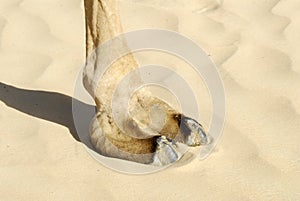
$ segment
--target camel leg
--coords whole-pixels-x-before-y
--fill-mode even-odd
[[[99,81],[95,82],[97,73],[99,69],[97,61],[102,59],[95,50],[105,42],[117,36],[122,33],[122,29],[121,22],[118,10],[118,0],[84,0],[86,28],[86,49],[87,65],[84,71],[83,78],[84,85],[87,90],[95,99],[98,111],[97,115],[91,124],[90,134],[93,146],[103,155],[144,163],[152,163],[155,159],[155,163],[163,165],[174,162],[180,158],[181,154],[176,151],[176,146],[173,146],[176,142],[172,140],[179,136],[178,140],[185,143],[187,138],[183,136],[180,127],[182,116],[169,105],[161,100],[151,95],[151,93],[145,90],[141,90],[132,96],[129,111],[123,118],[122,123],[124,129],[120,129],[113,117],[111,104],[113,99],[114,91],[117,85],[125,75],[138,67],[138,65],[132,54],[128,54],[120,58],[109,66]],[[150,125],[151,118],[149,116],[149,110],[154,105],[159,105],[164,112],[165,116],[165,123],[160,130],[156,130],[151,127],[146,131],[142,129],[143,125]],[[131,82],[136,84],[142,82],[137,75]],[[186,135],[193,135],[190,129],[186,129]],[[165,138],[171,139],[172,143],[168,144]],[[123,45],[127,46],[125,40]],[[120,94],[121,97],[127,94]],[[124,89],[122,93],[127,93]],[[166,136],[162,138],[159,136]]]

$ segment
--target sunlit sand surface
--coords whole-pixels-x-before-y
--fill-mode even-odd
[[[146,28],[159,28],[180,32],[199,44],[211,57],[216,64],[223,80],[226,93],[226,122],[222,139],[212,154],[203,161],[188,156],[179,164],[160,172],[142,176],[135,176],[118,173],[101,165],[91,157],[82,144],[78,142],[72,121],[71,106],[74,84],[78,73],[84,62],[85,51],[83,2],[79,0],[22,0],[2,0],[0,4],[0,140],[0,200],[79,200],[229,200],[279,200],[300,200],[300,151],[299,147],[300,113],[300,26],[299,0],[272,0],[268,1],[252,0],[245,1],[227,0],[222,1],[214,0],[171,1],[155,0],[121,0],[120,5],[121,16],[125,31]],[[211,114],[209,96],[203,83],[198,90],[203,91],[203,98],[199,95],[204,124],[208,126]],[[139,55],[140,60],[146,63],[157,53],[146,52]],[[164,56],[165,60],[161,64],[172,65],[173,61]],[[196,84],[201,83],[185,72]]]

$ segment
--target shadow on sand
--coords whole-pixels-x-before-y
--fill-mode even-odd
[[[70,132],[75,139],[80,142],[82,141],[82,133],[85,133],[88,137],[88,130],[90,122],[94,115],[96,110],[95,106],[86,104],[78,100],[66,95],[54,92],[40,91],[22,89],[11,86],[0,82],[0,101],[4,102],[8,106],[26,114],[39,118],[62,125],[68,128]],[[75,127],[73,116],[74,106],[72,110],[72,104],[76,106],[76,113],[80,113],[82,116],[79,121],[76,121],[76,125]],[[87,146],[90,147],[89,143]]]

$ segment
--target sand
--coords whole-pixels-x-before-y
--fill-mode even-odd
[[[1,0],[0,7],[0,141],[0,200],[8,201],[25,200],[206,200],[300,200],[300,134],[300,93],[299,89],[300,79],[300,27],[299,0],[241,1],[232,0],[216,1],[210,0],[174,1],[152,0],[122,0],[120,6],[125,31],[143,28],[162,28],[180,32],[198,43],[214,59],[223,80],[226,93],[226,121],[222,139],[212,154],[204,161],[194,160],[190,163],[175,166],[154,174],[135,176],[118,173],[104,167],[91,157],[77,138],[72,121],[71,106],[71,99],[77,75],[84,62],[84,27],[83,2],[78,0],[59,1],[55,0]]]

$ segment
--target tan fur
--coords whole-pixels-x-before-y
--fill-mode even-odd
[[[176,117],[177,112],[166,103],[152,96],[150,92],[142,90],[133,95],[130,105],[131,117],[124,122],[126,133],[121,131],[116,124],[112,117],[112,112],[111,103],[114,90],[123,77],[129,72],[138,67],[137,63],[132,54],[128,54],[119,59],[112,64],[104,74],[96,87],[92,85],[93,79],[93,72],[85,72],[84,77],[84,84],[87,89],[94,97],[99,111],[92,125],[91,132],[91,140],[96,149],[103,155],[120,158],[145,163],[150,163],[155,149],[155,135],[164,135],[171,138],[175,138],[179,131],[178,124]],[[85,9],[86,29],[86,51],[87,59],[93,50],[106,41],[121,34],[122,30],[120,18],[118,11],[118,4],[117,0],[84,0]],[[166,113],[166,123],[162,130],[156,133],[144,133],[139,129],[139,125],[150,125],[149,110],[155,104],[159,105]],[[91,70],[95,70],[97,67],[96,63],[98,59],[97,54],[95,60],[88,60],[92,66]],[[137,77],[135,82],[141,82]]]

